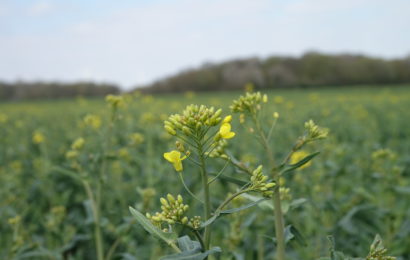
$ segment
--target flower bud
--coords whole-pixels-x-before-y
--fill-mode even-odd
[[[171,127],[169,125],[165,125],[164,127],[167,132],[172,135],[176,135],[176,131]]]

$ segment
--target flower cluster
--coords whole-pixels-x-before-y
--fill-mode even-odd
[[[395,257],[385,255],[387,254],[387,250],[383,245],[378,235],[377,235],[375,239],[375,240],[370,247],[370,251],[367,257],[366,256],[366,260],[394,260],[397,258]]]
[[[154,225],[161,228],[163,223],[167,224],[172,225],[177,223],[189,226],[192,228],[196,229],[200,227],[200,217],[197,216],[191,219],[188,218],[185,214],[189,207],[189,206],[183,203],[183,199],[181,195],[178,195],[176,199],[172,194],[167,194],[167,198],[160,198],[162,212],[157,212],[153,215],[147,213],[146,216]]]
[[[144,141],[145,140],[143,135],[140,133],[133,133],[129,136],[130,142],[131,140],[131,145],[137,146],[138,145],[142,144]]]
[[[34,144],[40,144],[44,142],[45,141],[45,137],[40,131],[36,131],[33,133],[32,140]]]
[[[105,99],[108,104],[113,108],[116,109],[116,108],[124,106],[124,98],[121,96],[111,95],[107,95]]]
[[[325,139],[328,135],[329,130],[328,129],[317,126],[313,121],[314,120],[310,120],[307,122],[305,122],[305,128],[307,131],[306,140],[307,142],[321,139]]]
[[[397,158],[397,154],[392,151],[393,150],[387,149],[381,149],[374,151],[371,155],[371,156],[373,160],[384,159],[393,160]]]
[[[74,159],[75,158],[78,156],[78,152],[82,149],[85,143],[85,140],[81,137],[79,138],[78,138],[73,142],[71,146],[71,150],[69,150],[66,154],[66,158],[70,159]]]
[[[97,129],[101,127],[101,118],[99,116],[90,114],[84,117],[84,121],[85,125],[89,126],[95,129]]]
[[[215,111],[214,107],[209,108],[203,105],[200,106],[196,105],[188,105],[182,114],[175,114],[170,116],[164,123],[164,127],[167,132],[172,135],[176,135],[178,131],[182,132],[186,136],[202,134],[210,127],[215,126],[222,120],[220,116],[222,112],[221,108]]]
[[[290,188],[285,187],[281,187],[279,188],[280,198],[282,201],[287,200],[291,200],[292,198],[292,196]]]
[[[262,193],[264,197],[269,197],[273,195],[273,191],[269,189],[274,188],[275,184],[276,183],[271,182],[267,182],[268,178],[267,176],[263,175],[262,169],[262,165],[260,165],[252,172],[250,189],[257,191]]]
[[[265,103],[269,100],[268,99],[266,94],[263,95],[259,92],[255,92],[253,93],[247,92],[245,96],[240,96],[238,100],[234,100],[232,106],[231,104],[230,108],[232,112],[249,113],[253,113],[256,111],[261,109],[261,102]]]

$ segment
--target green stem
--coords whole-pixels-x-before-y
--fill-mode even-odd
[[[208,182],[208,186],[209,185],[217,179],[223,172],[226,168],[228,164],[230,161],[230,159],[228,159],[225,164],[224,166],[216,176]]]
[[[205,156],[203,150],[203,145],[200,143],[198,143],[198,154],[200,158],[201,171],[201,175],[204,194],[204,207],[205,219],[209,219],[211,216],[211,208],[210,197],[208,179],[208,174],[206,170],[205,160]],[[209,249],[210,242],[211,232],[210,226],[206,226],[208,227],[205,227],[204,236],[204,242],[205,250]]]
[[[200,243],[202,248],[201,252],[202,251],[205,251],[205,245],[203,240],[199,232],[197,231],[199,230],[193,230],[193,232],[196,237]]]
[[[279,174],[275,180],[275,181],[277,185],[273,195],[274,212],[275,222],[275,228],[277,244],[277,260],[284,260],[285,258],[285,244],[284,227],[283,212],[282,214],[281,203],[280,195],[279,182]]]
[[[263,236],[258,234],[257,237],[257,249],[258,247],[257,254],[257,259],[260,260],[264,260],[264,241]]]
[[[274,211],[275,227],[276,239],[277,243],[276,258],[278,260],[285,260],[285,248],[284,225],[284,218],[281,205],[280,192],[280,185],[279,181],[280,175],[274,170],[272,172],[272,176],[276,184],[276,187],[273,196]],[[274,164],[273,152],[269,145],[269,141],[265,134],[255,113],[254,112],[252,118],[255,124],[257,131],[258,131],[267,154],[269,162],[269,169],[274,169],[275,163]]]
[[[102,260],[104,259],[103,252],[102,239],[100,225],[99,208],[95,199],[91,188],[88,182],[84,180],[83,183],[85,189],[88,197],[91,203],[92,210],[94,219],[94,232],[96,247],[97,260]]]

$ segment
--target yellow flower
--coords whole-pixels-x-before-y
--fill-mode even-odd
[[[172,163],[176,171],[183,171],[182,160],[186,159],[186,156],[185,156],[181,158],[181,154],[179,151],[173,150],[173,151],[166,153],[164,153],[164,158],[171,163]]]
[[[33,133],[32,139],[33,143],[38,144],[43,143],[45,141],[45,137],[44,136],[41,132],[37,131]]]
[[[267,103],[268,101],[268,96],[265,94],[264,94],[262,99],[264,103]]]
[[[111,95],[107,95],[105,99],[108,104],[113,108],[116,108],[124,106],[124,100],[123,96],[119,96],[113,95],[109,94]]]
[[[20,223],[21,221],[21,216],[17,215],[17,216],[8,219],[8,223],[11,225],[16,225]]]
[[[309,153],[305,151],[301,150],[301,151],[294,152],[291,157],[290,162],[291,164],[295,164],[302,160],[303,159],[307,156],[309,155]],[[311,165],[311,161],[308,162],[300,167],[299,168],[299,169],[303,169],[309,167]]]
[[[85,124],[90,126],[96,129],[100,128],[101,124],[101,119],[100,117],[96,115],[90,115],[92,114],[88,115],[84,118],[84,120]]]
[[[73,159],[77,157],[78,155],[78,151],[72,150],[68,150],[70,151],[67,151],[65,155],[67,159]]]
[[[144,141],[144,136],[142,134],[138,133],[132,133],[130,136],[131,141],[133,145],[138,145],[143,143]]]
[[[83,147],[85,142],[84,138],[80,137],[81,138],[77,138],[73,143],[72,142],[71,149],[76,150],[81,150]]]
[[[232,117],[233,116],[229,115],[227,116],[223,119],[223,123],[230,123],[232,121]]]
[[[231,125],[228,123],[223,123],[220,128],[219,133],[222,138],[227,139],[233,138],[235,135],[235,133],[233,132],[231,132]]]

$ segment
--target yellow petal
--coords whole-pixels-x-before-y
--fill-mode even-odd
[[[228,139],[232,138],[236,135],[235,134],[234,132],[230,132],[226,134],[223,136],[223,138]]]
[[[180,160],[180,152],[179,152],[175,150],[172,151],[167,153],[164,153],[164,158],[170,162],[172,163],[176,162]]]
[[[230,123],[232,119],[232,117],[233,116],[229,115],[227,116],[223,119],[223,123]]]
[[[180,161],[176,161],[178,162],[173,163],[173,165],[176,171],[178,171],[178,172],[183,170],[182,162]]]
[[[225,123],[221,125],[220,129],[219,133],[220,131],[221,136],[223,136],[228,133],[229,133],[231,129],[231,125],[229,123]]]

